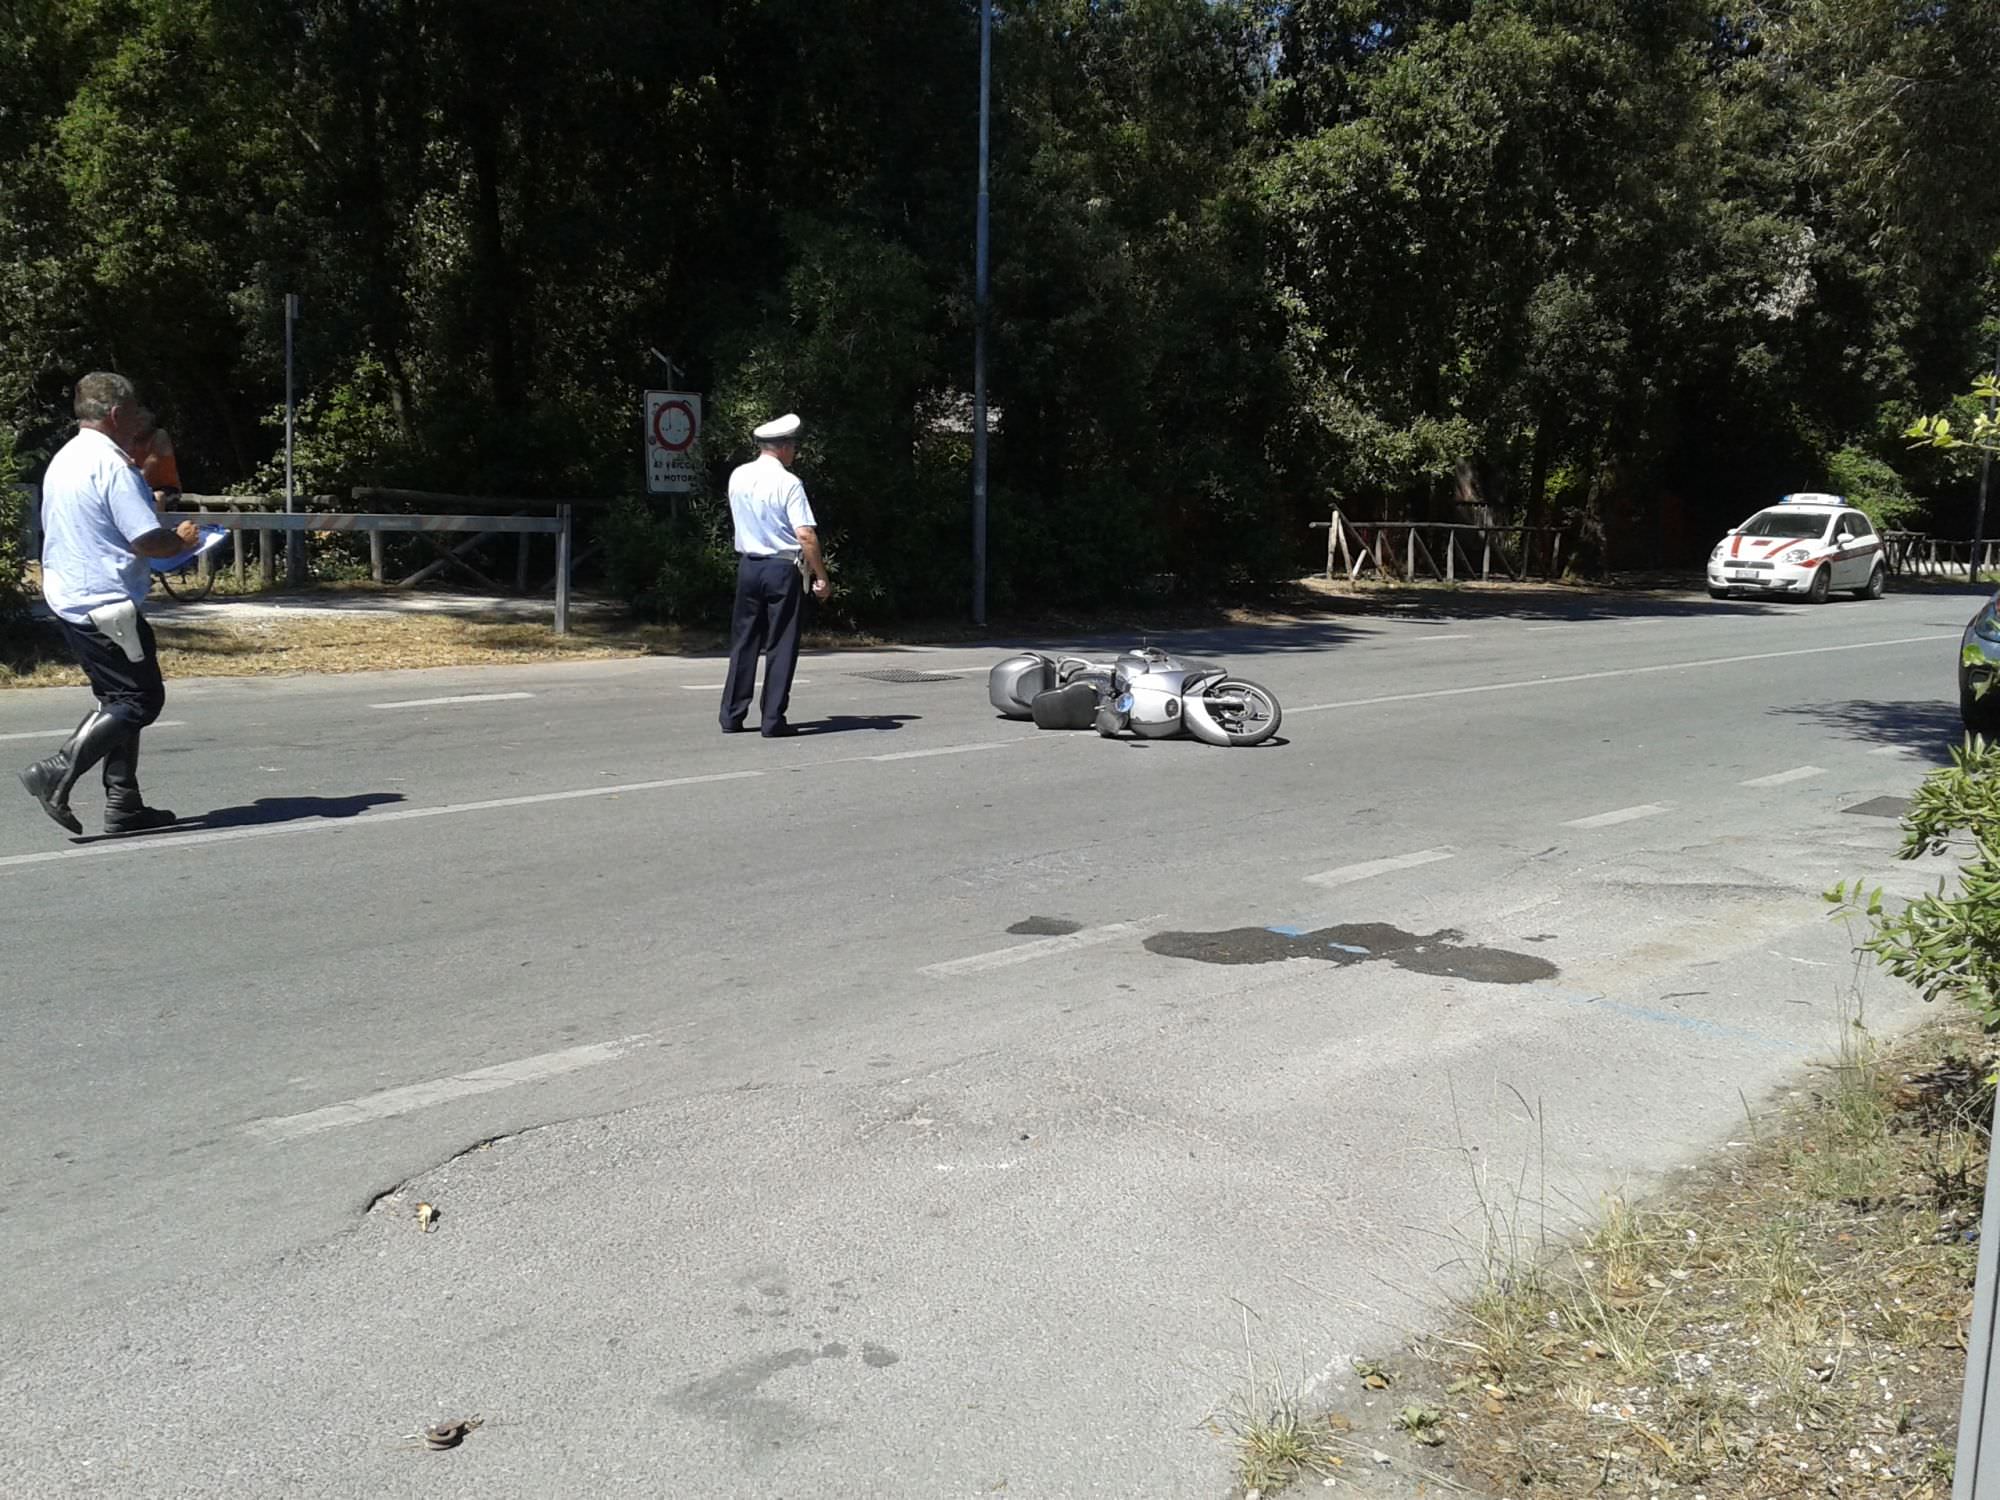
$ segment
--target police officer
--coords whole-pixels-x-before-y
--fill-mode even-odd
[[[18,773],[21,782],[50,818],[74,834],[83,830],[68,801],[76,781],[100,761],[106,797],[105,831],[121,834],[168,826],[175,814],[145,805],[137,780],[140,732],[160,715],[166,695],[152,629],[138,609],[150,585],[149,559],[178,557],[199,542],[198,528],[188,520],[169,530],[156,511],[153,492],[128,455],[152,425],[129,379],[100,371],[77,381],[73,407],[80,430],[53,458],[43,479],[43,594],[99,703],[62,748]]]
[[[811,572],[813,596],[824,602],[832,589],[804,485],[790,469],[796,460],[801,418],[788,413],[753,429],[760,456],[732,471],[728,486],[739,566],[733,615],[730,663],[719,717],[724,734],[742,731],[750,708],[759,656],[768,649],[761,705],[761,735],[770,738],[797,733],[785,718],[798,653],[805,572]]]

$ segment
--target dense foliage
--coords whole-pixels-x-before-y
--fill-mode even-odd
[[[1984,96],[2000,65],[1997,0],[1920,7],[1869,0],[1001,0],[995,29],[992,594],[1002,608],[1136,589],[1224,590],[1302,567],[1330,498],[1362,516],[1489,514],[1577,523],[1591,564],[1689,559],[1723,526],[1780,491],[1841,483],[1963,535],[1966,465],[1900,437],[1990,358],[2000,203]],[[269,483],[281,379],[281,297],[302,293],[300,484],[327,493],[361,482],[489,495],[637,495],[640,390],[665,382],[650,348],[669,352],[708,399],[709,494],[672,521],[637,501],[606,522],[620,586],[673,614],[712,607],[717,483],[762,415],[797,408],[813,423],[803,467],[859,612],[956,612],[966,601],[977,7],[963,0],[488,0],[11,0],[0,23],[0,416],[32,459],[60,440],[67,382],[95,365],[138,377],[174,430],[190,489]]]

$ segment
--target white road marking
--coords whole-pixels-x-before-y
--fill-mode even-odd
[[[1415,643],[1426,643],[1464,640],[1473,638],[1470,633],[1451,633],[1415,638]]]
[[[745,770],[425,807],[366,812],[350,817],[309,819],[178,835],[167,833],[100,842],[56,851],[0,857],[0,869],[114,854],[132,855],[273,836],[373,827],[388,823],[636,793],[758,777],[767,773],[761,770]]]
[[[436,1080],[376,1092],[305,1113],[250,1122],[242,1127],[243,1133],[270,1142],[287,1141],[341,1127],[408,1114],[435,1105],[572,1072],[617,1059],[651,1039],[651,1034],[638,1034],[607,1042],[589,1044],[526,1058]]]
[[[1643,804],[1567,821],[1562,826],[1583,829],[1592,829],[1612,826],[1665,813],[1668,809],[1663,805]]]
[[[873,762],[888,762],[1000,749],[1009,747],[1019,741],[978,742],[866,756],[861,758]]]
[[[1286,708],[1288,716],[1414,701],[1545,687],[1824,654],[1884,648],[1959,638],[1959,632],[1931,634],[1877,641],[1682,661],[1651,665],[1387,695]]]
[[[75,724],[47,730],[11,732],[0,734],[0,742],[35,740],[53,740],[61,742],[74,732]],[[175,727],[184,727],[185,721],[175,721],[162,719],[149,726],[150,731]]]
[[[1329,887],[1343,885],[1393,871],[1417,867],[1453,858],[1457,851],[1448,845],[1408,854],[1351,864],[1304,877],[1310,883]]]
[[[1806,779],[1824,774],[1824,768],[1810,765],[1805,765],[1781,772],[1742,781],[1740,785],[1747,787],[1772,787]]]
[[[469,694],[374,703],[368,706],[377,709],[395,709],[520,700],[533,698],[535,693],[524,691],[501,693]]]
[[[1526,627],[1526,633],[1536,633],[1569,630],[1579,628],[1579,622],[1565,622],[1558,624],[1547,625],[1536,627]]]
[[[680,684],[681,689],[687,691],[717,692],[722,690],[728,685],[718,681],[718,683]],[[795,677],[793,681],[794,687],[811,685],[812,679]],[[761,677],[756,685],[759,690],[763,686]]]
[[[918,972],[936,977],[950,977],[1008,967],[1083,948],[1095,946],[1146,933],[1159,917],[1084,929],[1075,933],[1039,939],[988,952],[925,966]]]
[[[1867,752],[1871,756],[1897,756],[1917,753],[1918,747],[1899,744],[1886,746]]]

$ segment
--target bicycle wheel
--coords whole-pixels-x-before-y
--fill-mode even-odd
[[[169,596],[179,602],[188,603],[197,602],[207,597],[214,587],[217,571],[213,568],[203,570],[202,560],[198,559],[179,569],[156,574],[157,581]]]

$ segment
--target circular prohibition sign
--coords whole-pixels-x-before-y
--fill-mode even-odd
[[[696,422],[692,408],[686,400],[672,399],[661,403],[655,412],[652,425],[654,440],[659,447],[668,452],[678,453],[688,451],[696,437]]]

